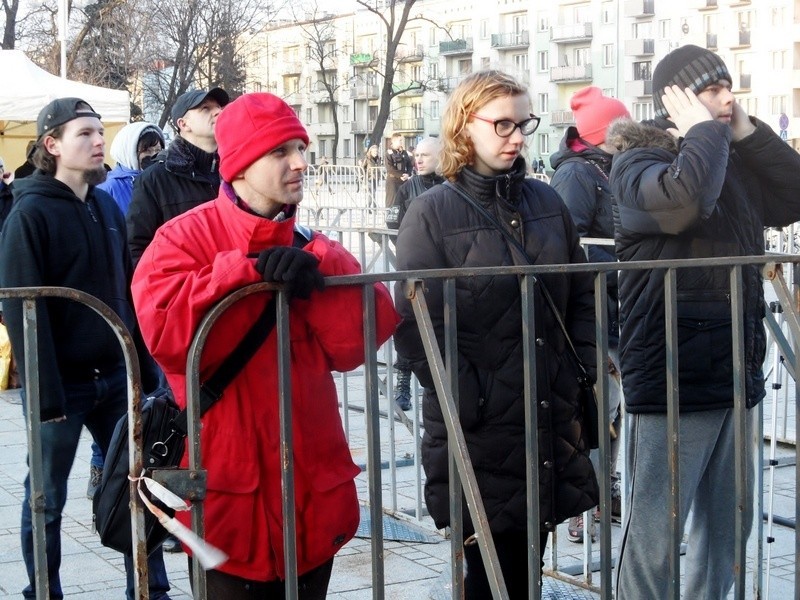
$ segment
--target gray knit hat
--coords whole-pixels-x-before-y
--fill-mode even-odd
[[[677,84],[683,88],[689,88],[697,94],[707,87],[723,79],[732,83],[732,78],[725,64],[718,55],[706,49],[693,45],[687,45],[676,49],[665,56],[657,65],[653,73],[653,100],[656,117],[668,118],[668,114],[661,99],[664,89],[668,86]]]

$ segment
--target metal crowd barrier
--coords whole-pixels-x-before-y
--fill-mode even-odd
[[[609,270],[655,269],[664,275],[665,286],[668,395],[668,429],[665,434],[671,442],[667,463],[673,478],[670,567],[671,599],[679,599],[681,533],[677,509],[678,487],[677,460],[679,443],[678,416],[676,273],[682,267],[729,268],[733,327],[734,400],[737,440],[743,442],[746,430],[743,416],[745,399],[742,306],[742,268],[746,265],[763,265],[763,273],[783,305],[785,324],[791,331],[791,342],[776,328],[771,333],[786,352],[788,368],[800,373],[800,318],[792,295],[775,260],[787,263],[797,271],[799,256],[774,256],[573,265],[553,265],[372,273],[326,279],[327,286],[362,286],[365,342],[365,365],[358,371],[365,381],[363,403],[367,427],[367,453],[368,503],[372,523],[383,522],[381,450],[380,370],[383,364],[391,376],[391,350],[384,350],[383,361],[375,342],[374,283],[400,281],[414,308],[448,430],[454,483],[451,498],[451,527],[452,598],[460,598],[463,590],[463,551],[461,545],[462,490],[476,529],[494,598],[508,598],[455,409],[456,378],[450,366],[456,364],[456,323],[455,280],[460,277],[518,275],[524,315],[522,326],[527,368],[524,372],[527,442],[529,528],[528,572],[535,573],[540,560],[538,545],[538,455],[534,383],[537,347],[531,335],[537,315],[533,309],[534,280],[540,273],[594,272],[598,372],[603,372],[608,342],[604,292]],[[113,327],[124,350],[128,379],[131,458],[131,473],[138,474],[142,468],[139,367],[131,337],[115,314],[99,301],[77,291],[60,288],[0,289],[0,298],[24,298],[25,316],[28,411],[26,420],[30,460],[38,598],[47,598],[41,470],[41,453],[37,451],[39,430],[35,299],[54,296],[87,303]],[[283,293],[278,289],[276,336],[283,350],[278,362],[281,435],[285,524],[284,541],[287,552],[287,598],[298,598],[295,532],[289,360],[289,305]],[[598,587],[589,568],[582,577],[570,577],[558,571],[557,539],[551,540],[549,575],[599,593],[602,599],[612,599],[611,502],[607,455],[610,447],[607,404],[608,391],[606,378],[599,378],[597,387],[600,421],[600,511],[600,579]],[[753,460],[743,443],[738,443],[735,461],[737,506],[734,598],[746,599],[746,575],[752,573],[752,598],[762,598],[763,522],[756,518],[754,556],[747,557],[747,536],[743,530],[744,508],[754,500],[745,493],[745,460]],[[187,362],[189,410],[190,464],[185,476],[201,469],[198,408],[199,358],[211,327],[222,312],[244,296],[275,288],[267,283],[246,287],[227,297],[207,315],[198,329]],[[454,310],[446,330],[446,348],[439,348],[426,308],[425,280],[443,278],[445,301]],[[143,532],[144,512],[134,488],[130,493],[135,502],[132,523],[135,540],[136,599],[147,598],[147,570]],[[385,598],[384,541],[380,526],[371,535],[373,599]],[[205,572],[195,562],[193,585],[195,599],[205,600]],[[203,535],[202,498],[193,502],[192,521],[196,533]],[[800,533],[795,529],[794,572],[800,572]],[[541,597],[539,577],[531,577],[530,598]],[[800,394],[795,387],[795,427],[800,429]],[[795,480],[800,479],[800,464],[795,447]],[[760,493],[753,514],[761,512],[763,497]],[[795,498],[795,523],[800,514],[800,499]],[[366,249],[368,236],[362,230],[361,243]],[[391,381],[385,392],[391,402]],[[795,581],[795,598],[800,597],[800,589]]]

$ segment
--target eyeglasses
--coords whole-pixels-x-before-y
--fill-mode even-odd
[[[505,138],[510,137],[518,127],[523,136],[527,136],[533,134],[537,129],[540,123],[540,117],[530,114],[530,118],[517,123],[508,119],[504,119],[494,120],[483,117],[475,113],[471,113],[471,116],[477,119],[494,125],[495,133],[499,136]]]

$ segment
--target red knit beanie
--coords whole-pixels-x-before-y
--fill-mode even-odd
[[[306,130],[292,108],[277,96],[267,93],[249,93],[241,96],[226,106],[218,116],[215,127],[215,132],[220,160],[219,169],[222,179],[229,182],[254,162],[275,148],[292,139],[301,139],[308,145],[309,138]]]
[[[580,90],[573,95],[571,101],[571,107],[578,132],[581,138],[587,142],[596,146],[604,142],[608,125],[615,119],[622,117],[630,118],[630,114],[622,102],[616,99],[604,96],[600,88],[591,86]]]

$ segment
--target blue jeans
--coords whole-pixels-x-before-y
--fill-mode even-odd
[[[41,428],[41,443],[44,493],[45,497],[45,519],[46,551],[50,598],[59,600],[63,598],[59,572],[61,560],[61,540],[60,531],[63,510],[67,499],[67,483],[78,445],[82,427],[86,426],[105,456],[116,424],[127,411],[127,394],[126,373],[123,367],[106,374],[102,374],[84,383],[64,383],[66,401],[65,412],[66,420],[58,423],[42,423]],[[22,508],[21,529],[21,545],[30,583],[23,591],[24,598],[35,598],[35,582],[32,519],[30,504],[30,473],[24,483],[25,495]],[[163,581],[159,582],[161,590],[168,591],[169,587],[161,558]],[[22,394],[23,411],[28,412],[24,388]]]

